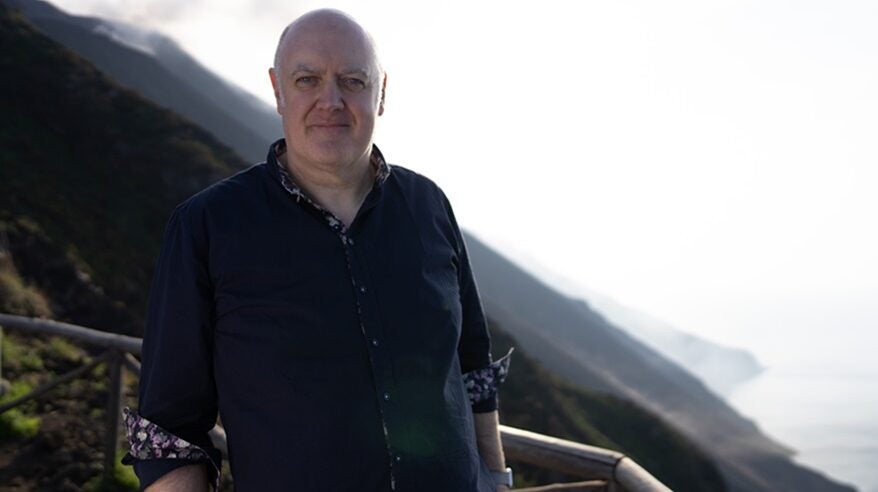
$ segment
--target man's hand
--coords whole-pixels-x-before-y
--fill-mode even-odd
[[[204,464],[195,464],[179,467],[164,475],[148,487],[145,492],[209,492],[212,488],[208,485],[207,472]]]

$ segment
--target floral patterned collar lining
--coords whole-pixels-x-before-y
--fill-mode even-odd
[[[288,170],[281,162],[281,158],[286,152],[286,143],[284,139],[280,139],[270,146],[280,178],[281,183],[285,190],[299,201],[303,200],[323,215],[331,229],[344,241],[348,241],[347,229],[343,222],[334,214],[313,201],[295,181]],[[373,145],[369,161],[375,170],[374,187],[381,187],[391,174],[391,168],[384,158],[377,146]]]
[[[286,152],[286,143],[284,139],[280,139],[272,145],[272,149],[283,186],[289,193],[300,199],[306,200],[312,205],[322,210],[321,207],[310,199],[293,179],[288,169],[282,164],[281,159]],[[374,186],[381,186],[388,178],[391,172],[391,168],[384,158],[377,146],[373,145],[370,157],[370,163],[373,167],[375,171]]]

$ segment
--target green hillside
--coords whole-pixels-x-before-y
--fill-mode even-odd
[[[232,152],[195,126],[115,84],[84,61],[53,42],[0,4],[0,175],[0,251],[5,255],[0,273],[0,309],[25,314],[41,314],[110,331],[138,334],[153,264],[165,221],[173,207],[187,196],[245,165]],[[507,424],[624,451],[679,490],[724,490],[716,470],[699,451],[653,416],[623,401],[582,391],[554,377],[526,358],[526,347],[519,347],[510,379],[502,392],[503,421]],[[103,403],[100,387],[70,385],[59,393],[70,397],[27,407],[29,413],[42,418],[39,435],[10,434],[0,439],[3,483],[65,484],[52,490],[76,490],[97,473],[92,443],[100,442],[98,421]],[[86,352],[74,352],[46,338],[32,342],[10,336],[14,344],[7,344],[7,376],[37,385],[44,373],[59,372],[89,357]],[[513,342],[497,330],[495,348],[500,351]],[[526,477],[543,480],[552,477],[522,468]],[[53,456],[50,467],[39,460],[47,451]],[[72,397],[90,395],[85,401]]]
[[[89,279],[105,298],[106,304],[94,308],[106,312],[122,306],[130,317],[83,312],[61,305],[56,314],[67,317],[69,310],[80,313],[73,320],[107,330],[137,333],[153,262],[159,246],[163,226],[173,207],[192,193],[246,165],[242,160],[203,130],[112,82],[89,64],[41,34],[15,14],[0,5],[0,115],[0,222],[26,219],[31,229],[41,231],[80,267],[79,278]],[[38,274],[47,258],[23,259],[20,271],[54,296],[65,288]]]
[[[495,358],[504,355],[510,346],[516,346],[509,377],[500,392],[500,415],[503,424],[587,444],[619,451],[628,455],[675,491],[711,491],[720,492],[726,489],[719,471],[710,459],[694,445],[658,418],[633,404],[615,397],[583,390],[553,375],[528,356],[525,350],[498,326],[492,325],[493,350]],[[539,484],[575,480],[575,479],[513,463],[526,483]]]

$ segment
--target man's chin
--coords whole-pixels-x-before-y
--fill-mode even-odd
[[[304,161],[323,166],[337,166],[351,163],[363,155],[363,151],[336,144],[327,144],[313,147],[302,153],[293,153],[300,155]]]

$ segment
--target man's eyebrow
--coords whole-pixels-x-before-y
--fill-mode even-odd
[[[369,71],[365,69],[361,68],[349,68],[351,69],[346,69],[341,72],[342,75],[359,75],[368,78],[369,76]]]
[[[364,68],[349,68],[341,71],[340,74],[345,76],[358,75],[364,78],[369,78],[370,74],[370,71]],[[309,73],[323,73],[323,71],[315,67],[301,63],[296,65],[290,73],[293,74],[302,72]]]
[[[304,72],[314,73],[318,73],[321,71],[309,65],[299,63],[291,72],[291,73]]]

